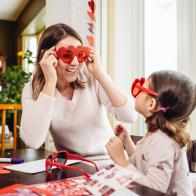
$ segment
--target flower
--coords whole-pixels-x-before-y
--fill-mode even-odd
[[[24,51],[20,51],[17,53],[17,57],[18,56],[24,57],[25,56],[25,52]]]
[[[31,56],[34,54],[28,49],[25,50],[27,51],[19,51],[17,54],[17,56],[22,57],[22,59],[27,61],[28,64],[34,64],[35,62],[36,57]]]

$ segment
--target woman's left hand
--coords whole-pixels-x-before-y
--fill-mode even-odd
[[[110,138],[110,139],[106,145],[106,150],[107,148],[108,153],[113,161],[117,164],[123,167],[127,167],[129,163],[128,162],[126,159],[124,152],[124,147],[122,142],[120,138],[116,137],[114,137]]]
[[[100,58],[98,57],[97,56],[95,49],[91,47],[89,47],[90,49],[90,53],[87,61],[86,62],[87,67],[89,71],[96,79],[101,76],[101,75],[103,71],[101,67]]]

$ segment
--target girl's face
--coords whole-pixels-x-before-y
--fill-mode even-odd
[[[145,92],[142,91],[136,96],[135,101],[135,109],[146,118],[147,117],[149,117],[155,109],[156,107],[156,100],[151,96],[150,96]],[[143,87],[144,87],[148,89],[149,89],[150,79],[148,78],[143,85]]]
[[[76,56],[75,55],[71,63],[69,64],[64,63],[59,57],[58,62],[58,64],[56,68],[57,74],[58,79],[67,83],[69,83],[74,82],[77,78],[78,72],[79,74],[80,65]],[[56,50],[57,50],[62,47],[66,47],[71,45],[75,47],[76,49],[76,47],[81,45],[81,42],[77,39],[73,37],[69,36],[59,41],[56,45]]]

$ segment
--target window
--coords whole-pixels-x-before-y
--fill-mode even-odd
[[[177,21],[176,4],[176,0],[145,0],[144,5],[144,53],[145,75],[147,76],[151,73],[163,69],[170,69],[177,70]]]
[[[24,51],[28,50],[32,52],[32,60],[34,63],[36,59],[37,47],[37,36],[24,36],[23,39],[23,51]],[[33,73],[34,71],[34,69],[35,65],[33,64],[29,64],[26,59],[23,62],[23,66],[25,71]]]

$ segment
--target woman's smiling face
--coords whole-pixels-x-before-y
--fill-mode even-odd
[[[63,80],[67,82],[68,83],[74,82],[77,78],[78,72],[79,74],[80,64],[76,56],[75,55],[71,63],[69,64],[64,63],[59,57],[58,62],[58,66],[56,68],[58,80]],[[56,52],[59,48],[64,47],[66,48],[71,45],[75,47],[80,46],[82,45],[80,41],[73,37],[69,36],[59,41],[56,45]]]

